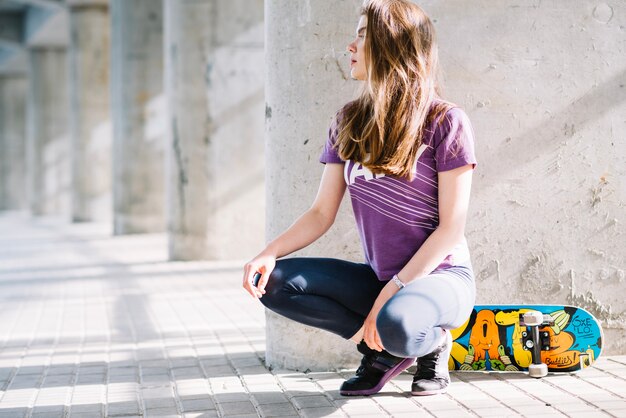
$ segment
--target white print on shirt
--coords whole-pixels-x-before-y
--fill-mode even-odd
[[[364,177],[365,180],[368,181],[385,177],[385,174],[375,174],[370,171],[367,167],[365,167],[360,163],[354,163],[350,168],[350,160],[345,161],[344,170],[344,179],[348,185],[353,185],[357,177]],[[429,146],[423,143],[418,149],[417,154],[413,168],[413,173],[417,172],[417,164],[420,157]]]

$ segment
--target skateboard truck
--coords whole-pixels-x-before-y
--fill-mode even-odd
[[[539,327],[550,325],[554,323],[553,318],[549,315],[545,315],[538,311],[529,311],[524,313],[520,313],[520,326],[525,326],[527,330],[522,332],[522,342],[525,349],[531,351],[532,363],[528,366],[529,376],[537,378],[546,376],[548,372],[548,368],[546,364],[541,361],[541,350],[547,351],[550,347],[549,334],[547,331],[540,331]]]

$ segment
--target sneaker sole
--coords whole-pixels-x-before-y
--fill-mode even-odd
[[[411,395],[416,396],[428,396],[433,395],[446,393],[447,392],[447,388],[443,389],[427,391],[411,391]]]
[[[406,358],[397,365],[386,372],[382,377],[378,384],[372,388],[368,389],[356,390],[339,390],[340,395],[345,396],[366,396],[378,393],[387,382],[399,374],[410,366],[415,360],[415,358]]]

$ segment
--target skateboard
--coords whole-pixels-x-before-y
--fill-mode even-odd
[[[477,305],[464,325],[452,331],[453,345],[448,365],[450,370],[476,371],[526,372],[533,377],[543,377],[549,372],[575,372],[590,366],[601,355],[603,338],[602,329],[596,318],[587,311],[578,307],[558,305]]]

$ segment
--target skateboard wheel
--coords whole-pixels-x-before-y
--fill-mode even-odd
[[[529,376],[536,378],[540,378],[546,376],[548,373],[548,368],[546,364],[544,363],[540,363],[542,364],[531,364],[528,366]]]
[[[538,311],[529,311],[523,314],[523,321],[526,326],[538,326],[542,324],[543,322],[543,313],[542,313]]]

